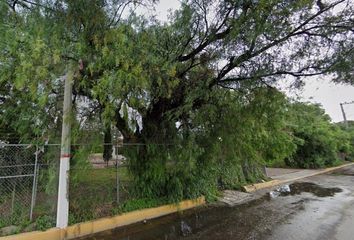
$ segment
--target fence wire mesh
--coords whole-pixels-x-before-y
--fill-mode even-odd
[[[19,144],[0,144],[0,227],[12,225],[20,226],[30,222],[39,217],[45,216],[49,219],[46,224],[50,227],[55,224],[55,212],[57,188],[57,172],[58,168],[57,166],[60,149],[60,145],[45,146],[39,147],[35,145]]]
[[[12,225],[23,226],[19,231],[43,230],[56,225],[58,177],[60,158],[60,144],[51,144],[40,146],[25,144],[0,144],[0,228]],[[129,166],[130,158],[139,158],[143,144],[89,144],[72,144],[71,149],[71,155],[69,177],[69,224],[115,215],[122,212],[122,207],[130,200],[134,200],[133,187],[133,179],[129,172]],[[29,224],[33,227],[28,228]]]
[[[122,146],[106,144],[105,145],[95,146],[88,145],[74,146],[72,149],[72,166],[70,170],[69,207],[69,223],[73,223],[85,221],[102,217],[110,216],[116,213],[117,208],[129,198],[129,189],[131,185],[131,180],[128,173],[128,166],[125,158],[120,151]],[[108,148],[109,154],[104,154],[106,153]]]

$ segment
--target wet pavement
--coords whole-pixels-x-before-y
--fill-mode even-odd
[[[171,240],[178,239],[271,239],[280,240],[323,239],[354,240],[354,165],[330,174],[313,176],[287,185],[269,190],[258,191],[249,202],[231,207],[220,203],[194,209],[166,216],[140,223],[100,233],[81,239],[90,240],[96,239],[111,240],[132,240],[155,239]]]

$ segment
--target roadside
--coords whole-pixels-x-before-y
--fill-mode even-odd
[[[259,191],[261,190],[270,191],[271,194],[278,194],[279,192],[284,190],[280,186],[285,184],[306,178],[318,175],[332,172],[338,170],[345,169],[350,166],[354,165],[354,163],[347,163],[339,166],[322,169],[300,169],[278,168],[267,168],[266,170],[267,174],[272,180],[265,182],[259,183],[243,186],[244,192],[227,190],[223,192],[223,196],[219,198],[220,202],[227,204],[230,206],[234,206],[238,204],[244,203],[253,199],[257,198],[258,195],[257,192],[264,194],[264,191]]]
[[[256,191],[260,189],[273,187],[279,185],[305,178],[334,171],[345,167],[354,165],[354,163],[350,162],[339,166],[321,169],[301,169],[303,170],[297,169],[287,169],[282,171],[279,169],[269,169],[272,174],[273,172],[273,176],[271,177],[273,180],[266,182],[259,183],[243,186],[243,190],[246,192],[252,192]]]
[[[252,199],[240,204],[233,206],[221,203],[205,206],[155,219],[100,233],[83,239],[87,240],[96,239],[112,240],[127,239],[231,239],[326,239],[350,240],[354,233],[353,227],[353,211],[347,211],[354,208],[354,165],[335,171],[330,174],[312,176],[289,184],[290,192],[284,192],[273,198],[269,193],[269,189],[262,189],[252,193]]]
[[[353,186],[354,178],[354,167],[350,166],[325,175],[320,175],[309,178],[311,182],[325,186],[334,186],[340,191],[327,198],[309,198],[308,202],[304,205],[304,209],[300,211],[290,218],[284,223],[273,228],[271,234],[265,239],[278,240],[282,239],[297,240],[306,239],[341,240],[349,240],[353,239],[354,231],[352,227],[354,224],[354,190]]]
[[[326,173],[340,169],[346,169],[354,164],[354,163],[351,163],[337,167],[317,170],[291,169],[281,169],[271,168],[267,169],[268,174],[274,179],[268,182],[246,186],[246,189],[253,189],[247,192],[231,191],[225,191],[223,197],[219,199],[219,202],[211,204],[206,208],[221,207],[226,207],[222,205],[224,204],[230,207],[236,207],[237,208],[244,205],[251,206],[258,203],[270,198],[274,198],[273,193],[277,196],[282,194],[280,189],[278,186],[282,184],[291,182],[302,179],[308,177],[321,174]],[[97,178],[104,182],[107,181],[104,179],[115,179],[111,172],[107,172],[107,178]],[[307,188],[310,186],[304,185],[305,186],[300,185],[300,187],[296,185],[284,185],[292,189],[303,188]],[[78,178],[82,181],[87,182],[84,177]],[[104,171],[106,174],[106,169],[97,169],[100,171]],[[267,219],[267,217],[263,215],[262,220],[263,218]],[[185,213],[178,213],[174,215],[183,214]],[[275,189],[275,191],[268,192],[270,191]],[[351,221],[348,222],[351,224]]]

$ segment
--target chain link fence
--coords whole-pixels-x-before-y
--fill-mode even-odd
[[[25,144],[0,144],[0,227],[4,227],[12,225],[19,226],[24,226],[35,220],[36,218],[45,216],[49,219],[51,223],[47,223],[48,227],[55,225],[56,201],[58,173],[58,160],[60,153],[60,146],[56,145],[44,146],[40,147],[35,145]]]
[[[4,225],[11,224],[18,219],[31,219],[33,212],[34,191],[36,175],[35,155],[36,149],[32,147],[24,146],[2,146],[0,149],[0,162],[1,160],[0,169],[0,210],[1,216],[0,225]]]
[[[60,161],[60,144],[49,144],[42,146],[27,144],[0,144],[0,229],[9,226],[23,226],[17,232],[43,230],[56,226],[56,215],[59,165]],[[133,180],[129,172],[129,155],[137,157],[143,144],[121,144],[111,144],[71,145],[71,151],[69,189],[69,224],[115,215],[121,212],[121,208],[129,200],[133,200]]]
[[[70,170],[69,205],[69,224],[95,219],[102,217],[111,216],[115,214],[120,205],[130,198],[131,179],[129,175],[127,160],[121,151],[123,145],[114,145],[106,144],[101,146],[83,145],[72,146],[72,158],[71,160],[72,166]],[[108,148],[109,153],[107,157],[105,154]]]

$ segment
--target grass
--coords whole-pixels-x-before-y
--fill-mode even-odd
[[[75,180],[70,187],[70,209],[69,224],[72,224],[99,218],[102,217],[115,215],[136,210],[160,206],[161,205],[171,203],[166,199],[133,198],[130,193],[129,189],[131,180],[127,167],[119,167],[118,172],[120,189],[120,194],[119,203],[116,202],[116,189],[116,169],[113,167],[111,168],[77,170],[73,170],[72,174],[74,175]]]
[[[113,215],[120,214],[133,211],[142,209],[155,207],[166,204],[173,203],[171,202],[170,202],[166,199],[153,199],[141,198],[139,199],[132,199],[128,200],[122,204],[112,209],[112,213]]]
[[[99,218],[123,213],[146,208],[154,207],[168,203],[166,199],[137,199],[132,197],[130,193],[131,182],[131,178],[127,167],[119,167],[117,172],[117,167],[108,167],[97,169],[93,168],[83,169],[71,169],[70,173],[69,202],[69,224],[74,224],[80,222],[87,221]],[[45,192],[45,185],[43,180],[38,188],[36,205],[34,209],[34,219],[31,223],[27,214],[28,209],[21,209],[20,213],[26,212],[26,215],[14,215],[12,219],[0,217],[0,228],[12,224],[20,227],[20,231],[43,230],[47,229],[55,225],[56,199],[56,194],[51,195]],[[117,202],[117,174],[119,178],[119,202]]]
[[[94,169],[75,169],[73,170],[73,174],[75,179],[75,183],[81,184],[96,185],[101,185],[103,184],[112,182],[113,180],[116,181],[117,171],[116,167],[108,167],[110,168]],[[129,175],[127,167],[119,167],[118,169],[118,176],[120,181],[130,181],[131,177]]]
[[[127,167],[118,167],[119,185],[119,203],[117,203],[117,178],[117,169],[114,167],[107,167],[109,168],[95,169],[91,168],[87,169],[71,169],[69,190],[70,204],[69,224],[74,224],[80,222],[87,221],[99,218],[123,213],[141,209],[155,207],[169,203],[166,199],[137,199],[132,197],[129,190],[131,185],[131,179]],[[37,194],[37,203],[34,210],[34,229],[41,230],[47,229],[55,225],[56,196],[49,196],[43,192],[45,190],[41,190]],[[21,231],[33,223],[29,221],[27,215],[24,217],[18,218],[12,223],[21,227]],[[0,225],[6,226],[9,221],[0,218]]]
[[[69,220],[70,224],[112,215],[112,211],[118,207],[117,200],[117,170],[114,166],[109,168],[95,169],[74,169],[72,170],[70,190],[70,218]],[[119,187],[119,202],[121,203],[125,201],[129,198],[129,189],[131,177],[129,175],[127,167],[118,167]]]

